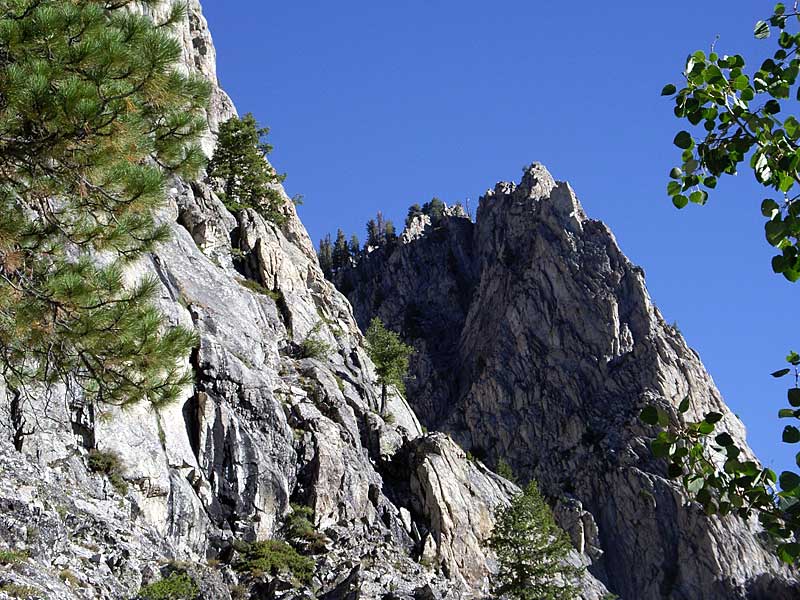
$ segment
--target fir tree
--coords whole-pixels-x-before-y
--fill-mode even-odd
[[[430,201],[424,204],[422,208],[423,213],[429,216],[433,226],[438,226],[444,215],[444,211],[446,207],[443,201],[436,197],[433,197]]]
[[[381,415],[385,414],[389,385],[396,387],[401,393],[405,391],[404,382],[408,369],[409,357],[413,351],[413,348],[403,343],[398,334],[386,328],[378,317],[372,319],[371,323],[365,335],[368,354],[375,365],[379,385],[381,385],[381,404],[380,409]]]
[[[253,115],[249,113],[242,118],[233,117],[220,126],[217,144],[208,168],[209,178],[221,180],[222,189],[220,193],[227,208],[233,212],[248,208],[254,209],[266,219],[278,224],[285,222],[286,216],[282,210],[284,202],[275,186],[284,180],[285,176],[277,174],[266,158],[273,148],[265,140],[269,132],[269,128],[260,128]]]
[[[509,506],[499,510],[495,526],[488,545],[497,555],[501,567],[493,582],[493,593],[500,597],[508,597],[517,600],[565,600],[575,598],[578,592],[571,582],[581,571],[565,562],[572,549],[569,539],[556,523],[549,507],[541,495],[535,482],[531,482],[522,493],[515,498]]]
[[[357,235],[353,234],[351,237],[349,244],[349,251],[352,257],[357,259],[361,252],[360,242]]]
[[[378,211],[375,219],[371,219],[367,224],[367,246],[376,248],[385,245],[389,242],[396,240],[397,236],[393,222],[385,219],[382,212]]]
[[[378,211],[376,215],[377,238],[377,246],[381,246],[385,244],[386,240],[386,222],[382,212]]]
[[[423,213],[421,206],[417,202],[409,207],[407,215],[405,222],[405,227],[408,228],[415,217],[422,215]]]
[[[366,226],[367,233],[367,237],[366,246],[375,248],[381,245],[380,240],[380,235],[378,225],[374,219],[370,219]]]
[[[326,278],[333,281],[333,248],[330,234],[327,235],[320,241],[318,255],[320,266]]]
[[[384,239],[385,243],[391,243],[397,240],[397,235],[395,227],[392,221],[390,220],[385,222],[384,229]]]
[[[149,17],[127,10],[128,0],[0,0],[0,279],[0,372],[14,399],[28,397],[32,386],[65,382],[91,400],[123,405],[145,399],[157,404],[173,400],[189,379],[177,362],[187,356],[196,339],[192,333],[182,328],[167,329],[152,301],[159,287],[154,277],[126,286],[123,278],[128,266],[168,236],[169,226],[156,224],[153,213],[165,203],[166,178],[173,173],[193,177],[205,161],[196,139],[207,128],[202,109],[207,105],[210,85],[175,68],[182,52],[169,27],[186,17],[184,5],[175,5],[165,23],[154,24]],[[152,8],[157,0],[143,0],[136,4]]]
[[[332,259],[335,272],[351,264],[349,247],[344,233],[340,228],[337,232],[337,237],[333,247]]]

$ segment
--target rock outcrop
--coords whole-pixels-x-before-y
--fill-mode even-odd
[[[649,599],[794,598],[800,594],[796,582],[774,559],[756,531],[733,519],[707,519],[665,477],[664,465],[653,460],[647,444],[653,433],[638,420],[642,407],[655,402],[675,415],[675,406],[688,394],[698,414],[713,410],[724,414],[723,426],[743,444],[745,428],[727,408],[696,353],[688,347],[678,331],[666,324],[648,296],[642,270],[629,263],[605,224],[587,217],[569,184],[556,182],[543,166],[535,164],[526,169],[520,184],[501,183],[481,199],[475,224],[466,216],[448,215],[434,228],[420,216],[396,243],[378,249],[361,258],[357,266],[338,274],[338,286],[347,292],[362,328],[376,315],[416,347],[407,394],[425,426],[450,433],[458,443],[491,466],[506,460],[520,476],[538,479],[545,493],[558,502],[556,513],[577,547],[592,558],[591,572],[622,598]]]
[[[402,396],[391,395],[385,416],[377,412],[380,391],[349,303],[321,273],[312,243],[284,192],[286,222],[280,228],[249,209],[231,215],[205,182],[175,180],[169,192],[170,202],[160,218],[172,224],[172,239],[128,272],[131,281],[150,273],[161,281],[160,306],[170,323],[193,328],[201,341],[184,366],[194,373],[194,383],[175,404],[157,410],[143,403],[123,410],[90,403],[66,386],[25,395],[10,418],[11,400],[0,384],[0,551],[0,592],[53,600],[134,598],[140,588],[178,568],[190,574],[207,600],[249,597],[268,598],[483,598],[494,563],[484,545],[497,507],[508,502],[516,487],[475,463],[445,434],[427,434]],[[237,564],[249,543],[280,537],[293,505],[310,507],[315,531],[314,575],[304,584],[284,574],[245,577]],[[184,66],[216,82],[214,48],[198,0],[189,0],[186,21],[175,31],[184,48]],[[218,123],[235,113],[231,101],[217,85],[208,115],[210,133],[204,144],[210,152]],[[595,600],[607,591],[601,584],[587,577],[584,597]],[[27,424],[19,453],[10,445],[21,415]]]

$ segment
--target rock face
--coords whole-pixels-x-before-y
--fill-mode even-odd
[[[556,182],[542,165],[530,165],[519,184],[502,183],[482,197],[475,224],[466,216],[449,215],[434,229],[420,217],[396,244],[378,249],[338,276],[339,287],[347,292],[362,328],[376,315],[416,347],[407,393],[425,426],[444,431],[491,466],[504,459],[521,476],[538,479],[546,495],[558,500],[556,515],[579,549],[592,558],[591,572],[622,598],[650,599],[793,598],[800,594],[792,577],[780,568],[755,532],[735,520],[706,519],[666,480],[663,465],[652,459],[647,443],[652,434],[637,418],[644,404],[656,403],[675,414],[675,406],[688,394],[698,414],[713,410],[724,413],[724,427],[742,442],[745,428],[727,408],[699,358],[650,302],[642,271],[627,260],[604,223],[587,218],[569,184]]]
[[[749,588],[772,598],[790,597],[787,585],[753,534],[733,523],[705,520],[687,507],[649,459],[635,413],[646,397],[668,401],[688,391],[716,407],[724,407],[708,376],[677,334],[668,330],[647,299],[640,274],[621,255],[605,227],[584,217],[569,189],[535,167],[517,189],[506,184],[483,200],[477,227],[457,211],[447,213],[443,226],[430,232],[423,217],[395,250],[377,249],[350,278],[351,295],[362,323],[375,311],[416,343],[414,409],[399,395],[390,396],[387,414],[377,412],[380,393],[350,302],[322,276],[311,241],[284,192],[286,223],[279,228],[248,209],[231,215],[205,182],[173,180],[162,219],[172,225],[172,239],[126,274],[131,281],[149,273],[161,280],[160,306],[170,322],[195,329],[200,344],[184,364],[195,377],[178,402],[159,410],[143,404],[122,410],[91,404],[66,386],[32,392],[19,399],[0,389],[0,595],[58,600],[135,598],[140,588],[177,570],[189,573],[206,600],[249,598],[400,599],[485,598],[496,563],[484,546],[498,507],[507,503],[517,488],[463,452],[459,442],[489,464],[502,455],[522,474],[539,477],[578,549],[571,560],[592,567],[580,584],[584,600],[610,598],[610,590],[629,598],[741,598]],[[302,584],[284,573],[246,576],[239,566],[249,543],[280,538],[293,511],[310,509],[314,517],[313,578]],[[215,50],[198,1],[189,0],[185,22],[175,32],[183,47],[183,65],[216,83]],[[210,153],[218,124],[236,111],[217,84],[208,113],[209,133],[203,144]],[[25,423],[20,452],[12,446],[21,413]],[[437,425],[447,433],[426,433],[416,414],[433,430]],[[163,4],[152,12],[157,21],[165,15]],[[742,434],[731,416],[727,425]]]
[[[194,382],[174,405],[157,410],[144,404],[121,410],[89,403],[68,388],[58,387],[24,395],[20,409],[26,424],[19,453],[11,445],[17,427],[10,415],[12,398],[0,384],[0,551],[0,593],[52,600],[134,598],[140,588],[179,568],[193,576],[206,600],[237,598],[422,599],[486,597],[494,560],[483,544],[494,523],[494,511],[518,491],[514,485],[471,461],[447,434],[425,434],[415,414],[402,397],[391,395],[384,417],[377,412],[380,391],[349,302],[322,276],[312,244],[284,191],[286,223],[279,228],[248,209],[233,216],[204,182],[174,180],[162,219],[172,225],[172,239],[126,274],[131,281],[149,273],[161,280],[160,306],[170,323],[193,328],[201,341],[184,366],[194,373]],[[314,578],[302,586],[285,574],[245,577],[237,566],[246,544],[280,537],[293,504],[311,508],[316,534]],[[198,0],[189,0],[186,21],[175,31],[184,48],[184,66],[216,82],[214,48]],[[231,101],[217,85],[208,115],[207,151],[212,149],[218,123],[235,113]],[[586,600],[598,600],[608,590],[588,575],[583,583]],[[163,18],[163,6],[152,16]]]

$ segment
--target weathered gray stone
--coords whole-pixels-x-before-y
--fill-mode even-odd
[[[63,386],[30,394],[22,410],[32,426],[19,454],[0,439],[0,545],[31,551],[25,566],[15,570],[14,582],[33,586],[48,598],[129,598],[176,566],[190,573],[208,598],[226,599],[237,584],[274,598],[350,597],[381,599],[391,592],[400,597],[481,598],[493,563],[481,544],[492,523],[491,508],[508,500],[513,488],[487,471],[470,464],[452,441],[428,441],[416,416],[404,398],[390,393],[386,416],[377,414],[380,390],[349,303],[321,273],[311,241],[281,187],[287,221],[278,228],[249,209],[232,216],[206,183],[174,180],[169,187],[170,203],[159,217],[172,225],[172,239],[126,272],[128,282],[153,274],[161,283],[158,302],[169,324],[193,328],[200,343],[184,365],[195,377],[176,403],[158,409],[142,404],[123,409],[91,404]],[[244,578],[234,569],[241,542],[279,537],[291,501],[313,507],[316,528],[324,534],[324,553],[317,555],[313,588],[289,589],[285,578],[266,576],[261,582]],[[187,21],[175,31],[183,46],[185,67],[216,83],[213,45],[197,0],[189,0]],[[123,494],[106,476],[86,470],[89,448],[116,456],[115,473],[128,485]],[[210,153],[215,129],[235,109],[218,85],[208,115],[210,132],[203,145]],[[329,348],[317,356],[303,356],[303,343],[312,337]],[[448,505],[450,492],[463,493],[456,516]],[[3,438],[12,438],[8,414],[2,416]],[[437,559],[426,566],[418,561],[427,552]],[[413,450],[415,469],[402,461]],[[157,20],[165,15],[163,5],[153,11]]]
[[[652,458],[647,442],[652,433],[637,418],[644,404],[656,403],[676,415],[675,407],[687,394],[693,398],[693,417],[711,410],[724,414],[722,426],[743,443],[744,426],[728,409],[698,357],[651,303],[641,270],[629,263],[606,226],[586,216],[569,184],[556,182],[541,165],[530,165],[520,184],[500,183],[481,199],[476,224],[465,216],[447,215],[434,231],[412,222],[412,232],[364,257],[357,266],[338,275],[363,328],[376,315],[416,346],[408,388],[414,409],[427,427],[450,432],[458,443],[491,465],[505,459],[523,478],[537,478],[547,496],[560,500],[556,513],[578,548],[591,557],[591,572],[624,598],[657,599],[745,598],[756,581],[772,581],[774,597],[792,597],[798,593],[792,574],[779,565],[756,531],[733,519],[706,519],[665,477],[664,465]]]

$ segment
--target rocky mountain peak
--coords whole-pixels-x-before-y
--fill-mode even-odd
[[[570,185],[556,181],[541,164],[527,167],[519,184],[499,183],[480,200],[476,223],[454,217],[360,259],[357,265],[338,274],[338,286],[347,293],[361,326],[376,315],[416,347],[408,386],[410,403],[426,426],[450,432],[457,441],[491,466],[504,461],[525,479],[535,478],[556,504],[563,525],[592,559],[591,572],[624,598],[724,598],[757,597],[765,580],[773,583],[769,597],[790,597],[797,592],[787,580],[756,532],[734,520],[704,519],[682,497],[648,449],[649,430],[637,418],[645,404],[657,404],[674,414],[676,404],[689,394],[698,414],[713,410],[723,414],[725,427],[736,439],[744,440],[743,424],[729,411],[699,359],[676,330],[667,325],[649,298],[642,271],[624,256],[606,225],[587,217]]]

